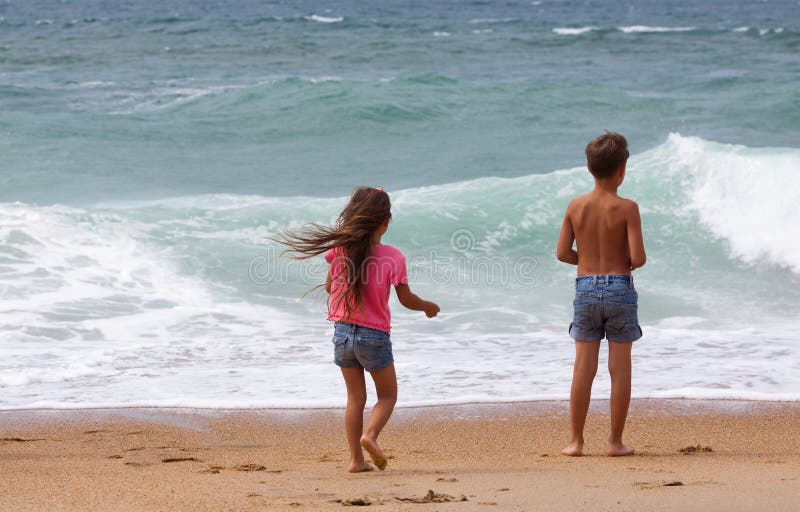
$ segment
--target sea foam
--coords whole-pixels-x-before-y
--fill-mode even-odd
[[[315,14],[305,17],[306,20],[313,21],[321,23],[338,23],[344,21],[344,17],[330,17],[322,16]]]
[[[592,31],[593,27],[570,28],[566,27],[552,28],[553,32],[559,35],[579,35],[587,33]]]
[[[618,30],[624,33],[655,33],[678,32],[687,32],[695,30],[695,27],[666,27],[656,26],[635,25],[631,26],[622,26],[618,27]]]
[[[326,321],[324,296],[302,294],[325,278],[323,261],[299,263],[279,258],[278,249],[262,238],[283,228],[298,229],[307,221],[332,223],[345,198],[275,197],[216,194],[78,207],[0,204],[0,247],[3,251],[0,348],[0,408],[122,406],[265,407],[322,407],[343,405],[340,377],[331,363],[330,327]],[[794,211],[798,149],[742,147],[672,134],[665,143],[632,157],[622,193],[640,202],[650,262],[636,274],[644,336],[635,350],[636,396],[800,400],[800,344],[797,340],[800,271],[796,247],[798,219]],[[406,252],[413,289],[440,302],[444,313],[429,322],[393,303],[393,339],[403,405],[567,398],[572,354],[567,331],[574,269],[557,263],[551,253],[568,199],[591,188],[591,178],[583,167],[507,179],[489,178],[392,191],[394,221],[386,239]],[[597,396],[607,395],[609,383],[601,378],[594,389]],[[536,264],[523,268],[515,265],[525,257]],[[255,260],[260,274],[247,274]]]
[[[800,190],[800,153],[795,149],[754,149],[736,145],[715,144],[698,138],[687,138],[672,134],[667,145],[678,155],[673,170],[692,174],[693,182],[689,195],[692,207],[697,211],[702,222],[708,226],[714,234],[728,241],[733,256],[754,264],[767,261],[788,267],[800,274],[800,210],[786,196]]]

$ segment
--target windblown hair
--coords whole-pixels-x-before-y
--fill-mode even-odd
[[[618,133],[606,131],[604,134],[591,141],[586,147],[585,152],[587,159],[587,166],[592,175],[599,179],[603,179],[611,177],[622,165],[626,163],[629,156],[628,146],[626,138]]]
[[[341,271],[331,277],[333,282],[346,284],[345,292],[338,295],[335,307],[342,303],[345,318],[352,315],[361,304],[366,277],[366,267],[371,251],[373,235],[391,216],[391,203],[388,195],[384,190],[368,187],[356,187],[352,192],[349,202],[339,215],[335,225],[330,227],[314,223],[307,225],[303,231],[298,232],[282,231],[281,235],[271,239],[289,247],[282,254],[300,260],[311,258],[338,247],[342,249]]]

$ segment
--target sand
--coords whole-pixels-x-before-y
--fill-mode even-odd
[[[0,511],[45,510],[299,510],[340,510],[346,506],[369,506],[382,511],[563,510],[770,510],[800,510],[800,403],[773,403],[633,400],[625,441],[638,451],[634,457],[612,458],[604,456],[608,419],[605,402],[594,403],[587,426],[587,457],[570,458],[559,455],[568,438],[567,403],[551,402],[398,409],[380,440],[390,459],[385,472],[346,474],[347,454],[340,410],[298,411],[241,411],[153,409],[0,412]]]

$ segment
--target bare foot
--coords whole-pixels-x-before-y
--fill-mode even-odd
[[[375,440],[365,435],[361,437],[360,444],[369,454],[373,462],[380,470],[384,470],[387,464],[388,459]]]
[[[583,443],[573,442],[562,450],[561,452],[563,455],[577,457],[583,456]]]
[[[614,457],[625,456],[629,456],[635,454],[634,450],[628,447],[621,442],[619,443],[610,443],[609,445],[608,456]]]
[[[348,468],[348,472],[353,473],[373,471],[375,469],[371,465],[367,463],[362,461],[361,463],[351,463]]]

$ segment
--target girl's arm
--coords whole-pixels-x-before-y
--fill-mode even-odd
[[[424,311],[427,317],[430,318],[434,317],[439,313],[440,309],[438,305],[432,302],[424,300],[419,297],[411,291],[409,285],[404,283],[395,286],[395,290],[399,301],[405,308],[416,311]]]
[[[331,292],[331,285],[332,281],[331,276],[331,270],[330,267],[326,277],[325,288],[326,292],[330,294]]]

